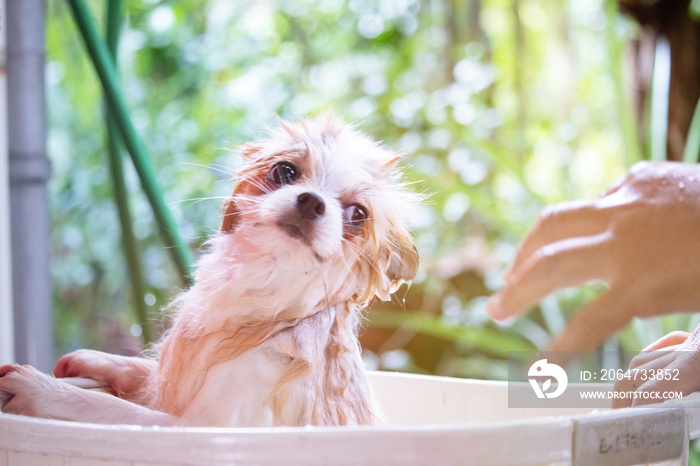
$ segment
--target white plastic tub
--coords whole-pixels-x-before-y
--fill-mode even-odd
[[[372,384],[391,424],[383,427],[224,429],[149,428],[129,426],[106,426],[43,420],[0,414],[0,466],[56,466],[273,465],[502,465],[569,464],[582,465],[667,463],[686,464],[688,439],[700,437],[700,416],[695,414],[700,404],[700,397],[694,395],[679,401],[650,408],[589,412],[579,409],[508,409],[507,383],[383,373],[371,373]]]

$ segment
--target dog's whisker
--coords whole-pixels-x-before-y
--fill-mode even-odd
[[[230,177],[232,177],[236,174],[230,170],[230,168],[224,165],[216,164],[202,164],[194,162],[182,162],[183,165],[187,165],[202,168],[221,173]]]
[[[220,201],[225,199],[229,199],[229,196],[212,196],[208,197],[194,198],[185,199],[174,201],[168,203],[169,206],[180,204],[189,203],[189,205],[193,205],[205,201],[216,200]]]

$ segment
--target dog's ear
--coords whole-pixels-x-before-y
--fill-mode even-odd
[[[231,233],[235,230],[239,220],[239,211],[233,199],[228,199],[223,207],[223,213],[221,225],[219,231],[223,234]]]
[[[410,284],[415,277],[418,270],[419,262],[419,255],[417,250],[410,238],[406,235],[398,233],[391,233],[380,255],[380,266],[383,272],[379,285],[376,291],[376,296],[385,301],[391,300],[390,295],[398,290],[401,285],[405,283]]]
[[[289,136],[293,138],[293,139],[297,137],[297,131],[294,125],[281,118],[278,114],[275,114],[275,118],[277,122],[280,129]]]

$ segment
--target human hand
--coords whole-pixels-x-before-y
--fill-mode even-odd
[[[693,333],[689,334],[681,331],[673,332],[656,341],[639,353],[631,362],[626,376],[617,380],[614,387],[616,392],[627,392],[626,396],[613,399],[613,408],[620,408],[660,402],[670,398],[668,392],[681,392],[683,397],[700,389],[700,325]],[[648,377],[648,373],[656,376]]]
[[[599,199],[558,204],[546,209],[520,246],[513,264],[504,276],[505,287],[489,299],[488,310],[493,319],[506,319],[527,309],[555,290],[600,280],[607,285],[608,291],[578,312],[570,321],[564,331],[551,342],[548,349],[554,351],[581,351],[594,348],[608,336],[622,328],[635,316],[644,317],[675,312],[700,311],[700,165],[666,162],[642,162],[635,165],[627,176]]]

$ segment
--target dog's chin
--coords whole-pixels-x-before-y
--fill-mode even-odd
[[[253,228],[242,228],[239,232],[245,234],[244,242],[250,245],[249,251],[255,251],[254,255],[245,257],[245,264],[252,268],[245,273],[251,281],[251,289],[258,289],[262,294],[255,294],[257,307],[268,307],[283,316],[305,317],[339,302],[351,301],[358,287],[358,277],[354,276],[354,265],[358,260],[353,253],[343,248],[341,238],[321,226],[296,221],[287,217],[279,217],[275,219],[260,220],[252,223]],[[259,277],[252,280],[253,275]],[[272,305],[267,306],[268,300]],[[275,290],[274,294],[268,291]]]
[[[303,248],[307,248],[309,251],[318,262],[325,262],[327,254],[323,255],[319,252],[315,239],[316,233],[311,229],[303,226],[296,222],[281,219],[276,222],[276,227],[290,239],[291,239],[293,243],[298,243],[291,246],[299,246]],[[300,241],[301,245],[298,244]]]
[[[297,223],[284,220],[279,220],[276,222],[276,226],[289,237],[301,241],[305,245],[311,247],[313,246],[313,232],[309,232],[309,231],[298,224]]]

